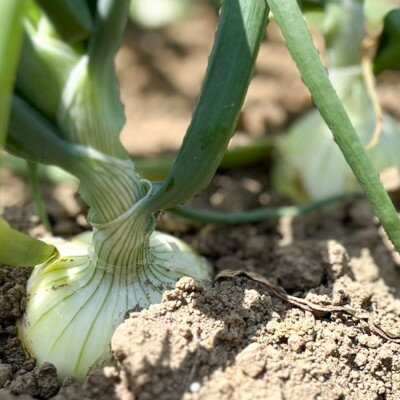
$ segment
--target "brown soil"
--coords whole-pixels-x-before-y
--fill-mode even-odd
[[[219,226],[196,226],[167,215],[159,221],[159,228],[183,238],[211,261],[217,272],[228,269],[258,274],[285,291],[283,297],[260,281],[245,275],[225,277],[201,287],[188,278],[181,279],[175,290],[166,293],[162,304],[134,313],[119,327],[112,340],[112,349],[118,364],[90,375],[82,385],[68,379],[59,385],[53,365],[38,366],[24,354],[16,336],[15,320],[23,313],[25,302],[25,284],[31,270],[0,267],[0,400],[24,399],[93,400],[119,399],[126,400],[264,399],[283,400],[396,400],[400,398],[400,344],[382,334],[375,326],[392,335],[400,335],[400,256],[394,253],[365,199],[352,199],[338,206],[306,216],[235,227]],[[216,24],[216,14],[202,6],[192,19],[155,32],[143,32],[131,26],[117,62],[128,119],[123,138],[125,145],[134,155],[149,155],[177,149],[189,120],[202,79]],[[263,45],[255,77],[240,121],[239,132],[253,137],[279,132],[312,104],[276,29],[271,27],[268,42]],[[218,174],[207,191],[195,200],[195,204],[225,210],[239,210],[268,205],[282,204],[282,200],[270,188],[267,163],[239,171]],[[46,203],[55,235],[69,236],[86,229],[85,207],[78,198],[76,184],[66,184],[45,186]],[[3,170],[0,210],[14,227],[35,236],[46,236],[31,202],[29,189],[23,180]],[[400,117],[398,91],[393,90],[393,82],[398,83],[398,75],[387,75],[381,79],[380,92],[384,104],[396,117]],[[287,301],[286,294],[304,299],[313,307],[306,309]],[[399,179],[392,175],[388,183],[399,200]],[[336,310],[326,313],[313,313],[313,308],[326,308],[334,305]],[[341,307],[355,311],[344,313]]]
[[[180,280],[176,290],[165,294],[163,303],[140,313],[135,313],[117,330],[111,346],[121,367],[116,392],[121,399],[128,399],[132,392],[136,399],[292,399],[397,399],[400,394],[400,370],[399,345],[377,335],[364,320],[336,312],[319,317],[283,301],[262,284],[241,276],[220,281],[205,288],[197,288],[190,279]],[[258,272],[291,293],[317,305],[347,305],[367,312],[389,332],[399,334],[399,274],[391,251],[385,246],[368,207],[363,200],[337,210],[321,224],[321,215],[299,218],[290,222],[281,221],[271,233],[272,224],[234,228],[203,228],[193,241],[200,250],[214,260],[218,269],[235,268]]]
[[[230,277],[202,288],[187,278],[180,281],[176,290],[166,293],[162,304],[153,306],[148,310],[133,314],[117,331],[113,338],[112,347],[119,366],[91,376],[83,386],[67,380],[56,399],[173,399],[270,399],[397,399],[400,394],[400,344],[384,338],[373,330],[364,318],[342,312],[333,312],[320,316],[284,301],[261,283],[245,277]],[[312,215],[288,221],[271,222],[240,227],[205,227],[185,237],[213,262],[218,269],[233,268],[256,272],[268,278],[271,284],[279,284],[288,293],[305,299],[315,306],[346,306],[366,313],[389,334],[399,335],[400,293],[400,273],[397,268],[399,260],[376,225],[368,204],[363,200],[357,200],[332,210],[329,215]],[[27,274],[25,270],[2,269],[3,275],[1,296],[2,338],[6,344],[2,345],[0,376],[4,386],[14,393],[27,393],[38,398],[48,398],[57,391],[56,372],[49,365],[33,368],[34,364],[24,358],[16,340],[12,319],[20,315],[23,304],[23,289]],[[10,284],[12,270],[19,279],[18,285]],[[6,305],[11,303],[20,305],[10,310]]]

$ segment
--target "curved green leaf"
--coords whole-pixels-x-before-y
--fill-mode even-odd
[[[12,154],[30,161],[60,166],[62,168],[73,173],[76,162],[76,150],[73,144],[60,138],[61,135],[53,125],[37,111],[22,99],[15,95],[13,95],[12,104],[9,132],[7,138],[6,149]]]
[[[45,262],[58,254],[56,248],[39,240],[12,229],[4,219],[0,217],[0,264],[2,264],[19,267],[31,267]]]

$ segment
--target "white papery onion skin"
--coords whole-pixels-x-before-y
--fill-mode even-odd
[[[163,292],[174,288],[176,282],[183,276],[190,276],[199,281],[210,279],[210,269],[208,263],[183,242],[169,235],[156,231],[150,237],[149,262],[141,265],[123,266],[107,266],[96,264],[89,250],[91,241],[90,234],[75,241],[58,246],[60,257],[47,263],[36,266],[28,283],[28,298],[26,311],[18,326],[20,338],[30,356],[36,359],[38,363],[51,362],[57,367],[58,375],[61,380],[69,375],[81,382],[92,366],[109,351],[109,343],[117,325],[122,322],[128,311],[143,309],[161,301]]]

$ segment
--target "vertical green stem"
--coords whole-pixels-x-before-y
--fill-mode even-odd
[[[111,65],[113,66],[115,55],[119,47],[126,24],[129,7],[129,0],[98,0],[97,5],[97,16],[95,28],[95,32],[89,44],[89,61],[91,69],[98,69],[107,72]]]
[[[22,39],[22,18],[26,3],[26,0],[0,0],[0,148],[3,148],[8,124],[11,97]]]
[[[400,252],[400,220],[392,203],[379,178],[378,174],[367,155],[328,77],[327,71],[323,65],[319,54],[314,44],[296,0],[268,0],[269,5],[284,36],[289,50],[301,73],[303,80],[309,89],[320,112],[333,134],[335,140],[360,183],[375,212],[393,244]]]

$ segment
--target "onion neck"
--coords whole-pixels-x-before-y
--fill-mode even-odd
[[[78,164],[75,168],[75,174],[81,181],[81,196],[90,207],[88,221],[93,227],[93,241],[92,256],[96,266],[102,267],[135,266],[150,262],[149,238],[155,227],[155,220],[152,213],[142,211],[142,204],[152,192],[152,184],[137,177],[133,163],[118,139],[125,122],[124,110],[120,98],[114,64],[114,58],[123,34],[128,14],[129,2],[114,0],[98,0],[97,7],[95,32],[89,43],[87,54],[83,55],[71,72],[62,94],[57,120],[63,139],[74,144],[78,151]]]
[[[370,109],[371,105],[366,86],[363,68],[363,42],[365,34],[364,0],[342,0],[339,2],[331,2],[326,5],[326,9],[324,25],[324,34],[327,56],[329,76],[332,84],[347,110],[351,114],[358,113],[354,111],[358,109],[361,111],[366,107]],[[365,97],[365,101],[360,99],[360,96]]]
[[[152,186],[150,182],[140,179],[136,174],[132,161],[128,159],[122,159],[104,156],[104,160],[95,160],[91,159],[80,168],[81,174],[81,188],[80,193],[85,202],[90,206],[88,221],[93,227],[93,257],[99,267],[135,266],[151,262],[151,256],[149,248],[149,238],[155,227],[155,219],[153,215],[143,210],[142,205],[152,193]]]

